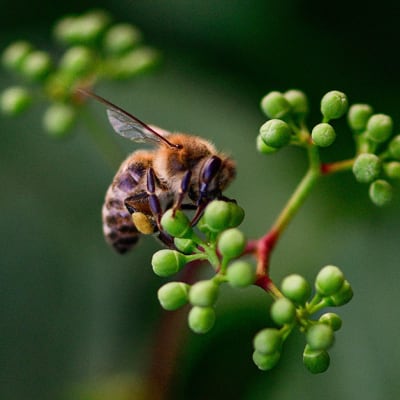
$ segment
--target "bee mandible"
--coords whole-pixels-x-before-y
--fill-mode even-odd
[[[106,193],[105,200],[102,210],[103,231],[107,242],[119,253],[124,253],[134,247],[141,234],[158,234],[160,240],[168,246],[172,246],[172,240],[163,231],[160,223],[163,212],[172,207],[174,212],[179,209],[194,209],[194,215],[191,221],[192,225],[196,224],[208,203],[214,199],[226,199],[222,193],[234,178],[236,173],[235,163],[230,157],[217,151],[212,143],[202,138],[182,133],[171,133],[147,124],[126,111],[94,93],[79,89],[80,92],[97,100],[106,106],[108,119],[112,127],[118,134],[135,142],[151,143],[157,146],[152,150],[138,150],[129,155],[122,163]]]

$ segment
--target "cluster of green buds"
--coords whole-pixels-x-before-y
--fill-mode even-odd
[[[335,90],[327,92],[322,98],[320,104],[320,109],[322,116],[321,122],[317,123],[312,129],[308,128],[305,121],[309,110],[307,96],[299,90],[290,90],[283,93],[276,91],[269,92],[261,101],[261,108],[269,120],[262,125],[257,140],[257,147],[260,152],[266,154],[271,154],[288,145],[294,145],[306,148],[313,146],[317,149],[330,146],[335,142],[336,134],[332,121],[347,115],[347,122],[352,132],[356,146],[354,159],[342,164],[337,170],[352,168],[356,181],[369,184],[369,195],[371,200],[375,205],[382,206],[388,204],[391,200],[393,195],[392,185],[388,181],[400,179],[400,135],[393,136],[393,120],[388,114],[374,113],[371,106],[367,104],[350,104],[345,93]]]
[[[93,10],[80,15],[66,16],[56,23],[53,30],[54,37],[64,48],[63,53],[56,60],[49,52],[35,48],[30,42],[23,40],[12,43],[3,51],[2,58],[3,65],[23,83],[7,88],[1,93],[0,106],[3,113],[9,115],[17,115],[28,109],[34,100],[46,99],[50,104],[43,117],[43,123],[47,132],[53,136],[64,136],[73,126],[80,103],[75,91],[79,87],[91,87],[102,79],[125,79],[133,77],[154,66],[158,59],[157,51],[142,44],[142,34],[134,25],[126,23],[113,23],[111,16],[102,10]]]
[[[152,263],[153,270],[158,276],[169,277],[180,271],[188,264],[197,260],[207,260],[213,268],[213,275],[211,279],[198,281],[192,285],[183,282],[173,281],[162,286],[157,293],[161,306],[167,310],[175,310],[189,303],[192,307],[188,315],[188,325],[195,333],[206,333],[213,327],[215,320],[215,304],[217,300],[220,286],[225,283],[236,288],[244,288],[254,284],[256,279],[255,266],[250,262],[237,259],[245,252],[246,240],[244,235],[238,228],[244,217],[244,210],[235,203],[219,200],[215,200],[208,204],[202,217],[194,228],[185,214],[179,210],[169,210],[162,216],[161,225],[165,233],[173,237],[175,249],[163,249],[153,254]]]
[[[328,352],[334,341],[334,332],[340,329],[342,323],[341,319],[336,313],[330,312],[323,313],[316,321],[312,316],[327,307],[337,307],[345,304],[350,301],[353,295],[352,288],[340,269],[336,266],[328,265],[320,270],[315,280],[315,293],[311,298],[311,286],[304,277],[296,274],[290,275],[284,278],[281,284],[280,293],[276,298],[270,309],[270,317],[278,327],[262,329],[254,338],[254,347],[253,360],[260,370],[268,370],[274,367],[280,359],[283,343],[296,326],[305,336],[306,345],[303,354],[303,363],[311,373],[322,373],[329,367],[330,359]]]

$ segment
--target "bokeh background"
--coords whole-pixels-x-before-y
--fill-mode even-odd
[[[398,131],[400,124],[399,99],[398,22],[400,3],[387,0],[378,2],[276,0],[222,1],[151,0],[28,2],[1,0],[0,49],[15,39],[26,38],[49,50],[52,22],[67,13],[78,13],[94,7],[107,9],[118,20],[134,23],[143,31],[147,42],[163,52],[163,64],[156,72],[128,82],[103,84],[96,91],[147,121],[167,129],[199,134],[233,155],[238,164],[238,177],[226,194],[235,198],[248,212],[242,228],[249,237],[257,237],[267,230],[307,167],[303,153],[291,148],[267,158],[255,152],[255,138],[264,118],[259,110],[259,100],[267,91],[299,88],[308,93],[313,110],[309,123],[318,121],[319,98],[331,88],[345,91],[352,102],[369,102],[377,112],[392,114]],[[0,117],[0,398],[11,400],[40,399],[122,399],[125,392],[135,393],[129,398],[140,399],[139,392],[154,349],[154,339],[162,313],[156,299],[156,290],[164,281],[151,272],[150,259],[158,244],[146,237],[135,252],[121,257],[104,244],[99,216],[104,194],[115,172],[98,152],[83,125],[78,125],[72,138],[56,142],[44,134],[40,121],[42,110],[39,106],[16,120]],[[171,398],[176,399],[318,399],[398,399],[400,395],[399,292],[399,236],[400,226],[399,185],[393,205],[377,210],[368,200],[367,187],[356,183],[349,173],[322,180],[281,240],[272,260],[272,276],[278,282],[287,273],[298,272],[311,279],[325,263],[340,265],[353,285],[356,297],[340,311],[345,324],[331,353],[332,365],[326,374],[312,377],[301,364],[302,336],[295,334],[289,340],[278,368],[268,373],[259,372],[251,362],[252,336],[268,323],[268,298],[258,289],[235,292],[225,289],[218,304],[216,328],[208,336],[195,336],[183,325]],[[343,123],[338,122],[339,138],[331,150],[323,153],[327,160],[351,156],[353,142]],[[92,106],[101,125],[108,126],[102,107]],[[11,83],[10,75],[0,72],[0,89]],[[129,142],[119,141],[125,155],[137,147]]]

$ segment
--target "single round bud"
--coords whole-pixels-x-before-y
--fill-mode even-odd
[[[385,142],[392,134],[393,128],[393,122],[391,117],[387,115],[383,114],[373,114],[369,119],[367,125],[367,130],[366,134],[369,139],[377,143]]]
[[[196,243],[190,239],[178,238],[174,238],[174,243],[177,249],[181,252],[185,254],[193,254],[195,251],[196,247]]]
[[[282,343],[282,337],[279,330],[274,328],[265,328],[256,334],[254,338],[253,344],[256,351],[263,354],[272,354],[281,351]]]
[[[356,180],[362,183],[367,183],[371,182],[376,179],[379,175],[381,171],[381,167],[382,165],[381,161],[377,155],[373,154],[367,153],[363,153],[358,155],[353,165],[352,170]]]
[[[2,59],[3,65],[7,68],[11,70],[19,70],[26,58],[32,51],[33,47],[29,42],[23,41],[18,41],[9,45],[4,51],[2,55]]]
[[[329,325],[333,330],[334,331],[336,331],[340,329],[342,325],[342,320],[338,314],[331,312],[323,314],[319,319],[319,322]]]
[[[322,323],[317,323],[309,328],[306,332],[306,340],[308,345],[311,350],[327,350],[333,345],[334,339],[334,334],[333,330],[329,325]]]
[[[256,275],[254,266],[248,262],[240,260],[237,260],[230,264],[227,270],[226,275],[229,283],[232,287],[243,288],[248,286],[254,283],[256,278]]]
[[[312,373],[316,374],[325,372],[329,368],[330,362],[330,357],[327,351],[323,350],[318,351],[312,350],[306,344],[305,350],[303,354],[303,363],[308,370]]]
[[[334,129],[331,124],[325,123],[320,123],[313,127],[311,135],[312,135],[312,139],[314,143],[315,144],[320,147],[327,147],[329,146],[335,141],[336,137],[336,133]]]
[[[296,309],[293,303],[287,298],[283,297],[276,300],[272,305],[270,311],[271,317],[274,322],[279,325],[290,324],[295,320],[296,316]]]
[[[264,113],[270,118],[282,118],[290,112],[291,107],[289,101],[285,98],[283,94],[277,91],[272,91],[262,98],[261,103],[261,108]]]
[[[263,154],[271,154],[277,152],[279,149],[267,145],[263,140],[261,134],[259,134],[256,139],[256,146],[258,151]]]
[[[151,262],[154,273],[159,276],[163,277],[167,277],[172,275],[176,273],[182,269],[186,265],[187,261],[186,257],[181,253],[177,251],[168,249],[158,250],[153,256]]]
[[[13,86],[6,89],[1,93],[1,97],[0,102],[1,106],[1,110],[4,114],[14,116],[19,114],[26,110],[31,104],[32,98],[29,92],[25,88],[17,86]]]
[[[223,257],[230,259],[237,257],[243,253],[246,244],[246,240],[244,234],[239,230],[235,228],[231,228],[222,232],[219,237],[218,242],[218,249]]]
[[[208,204],[204,212],[203,217],[204,222],[208,227],[210,231],[215,232],[219,232],[229,227],[231,218],[231,209],[228,202],[220,200],[214,200]]]
[[[375,205],[380,206],[385,206],[391,202],[393,197],[393,189],[390,183],[382,179],[378,179],[371,184],[369,188],[369,196],[371,200]]]
[[[71,74],[75,75],[79,77],[89,73],[95,68],[95,60],[94,56],[92,52],[88,47],[84,46],[75,46],[70,48],[65,52],[60,61],[60,69]]]
[[[271,119],[262,125],[260,129],[260,134],[262,139],[267,146],[273,147],[278,149],[285,146],[290,143],[291,135],[291,130],[288,124],[282,120],[276,119]]]
[[[202,307],[194,306],[190,311],[188,317],[188,324],[191,330],[198,334],[202,334],[206,333],[211,330],[215,323],[216,317],[214,309],[211,307]]]
[[[106,33],[103,42],[105,49],[111,53],[116,54],[122,54],[131,49],[135,47],[141,40],[142,36],[140,32],[137,28],[130,24],[121,24],[123,23],[112,26]]]
[[[161,219],[161,225],[164,230],[173,237],[184,238],[189,238],[192,236],[193,232],[190,222],[188,218],[182,211],[178,210],[175,211],[175,215],[172,214],[174,213],[173,209],[168,209],[163,215]]]
[[[390,155],[395,159],[398,160],[400,160],[400,135],[397,135],[391,140],[388,147]]]
[[[126,79],[134,76],[154,66],[159,58],[158,52],[150,48],[142,46],[134,49],[121,56],[115,58],[111,58],[107,60],[105,71],[110,78],[117,79]]]
[[[61,42],[70,44],[78,42],[79,36],[79,27],[78,18],[74,16],[68,16],[62,18],[55,24],[53,32],[56,38]]]
[[[324,117],[324,121],[328,121],[332,119],[338,119],[346,113],[348,109],[348,101],[347,97],[344,93],[339,91],[334,90],[329,92],[324,95],[321,101],[321,112]]]
[[[192,305],[197,306],[204,307],[208,307],[214,305],[218,297],[219,291],[219,287],[214,281],[210,280],[202,280],[204,281],[199,281],[192,285],[189,292],[189,300]]]
[[[291,274],[284,278],[281,284],[281,290],[284,295],[289,299],[298,304],[304,304],[309,298],[311,294],[311,288],[309,284],[304,277],[297,274]]]
[[[228,202],[229,211],[230,211],[229,227],[232,228],[239,226],[243,221],[245,214],[244,209],[238,205],[234,202]]]
[[[21,73],[28,78],[36,81],[40,81],[47,77],[50,72],[52,68],[52,62],[49,54],[43,51],[31,51],[25,58],[21,66]]]
[[[342,286],[344,282],[344,276],[342,271],[338,267],[331,265],[327,265],[320,270],[315,280],[315,285],[317,292],[324,296],[330,296],[338,292]]]
[[[254,351],[252,357],[255,364],[260,370],[265,371],[272,369],[278,362],[281,356],[281,352],[277,351],[271,354],[264,354],[257,351]]]
[[[371,106],[367,104],[353,104],[349,109],[347,117],[349,126],[353,131],[357,132],[361,132],[365,130],[367,126],[367,123],[370,117],[373,113],[373,110]]]
[[[327,298],[328,304],[328,305],[335,306],[341,306],[348,303],[352,298],[354,293],[350,284],[347,280],[345,280],[341,288],[338,292],[331,296]]]
[[[384,163],[383,166],[384,171],[387,177],[393,179],[400,179],[400,162],[398,161],[392,161],[390,162]]]
[[[287,91],[283,94],[286,99],[289,103],[291,107],[291,113],[301,118],[304,118],[306,114],[307,115],[309,111],[308,100],[304,92],[297,90],[292,89]]]
[[[170,282],[160,287],[157,293],[158,299],[162,307],[166,310],[175,310],[188,303],[188,294],[190,286],[188,284],[181,282]]]
[[[67,104],[61,103],[55,103],[48,108],[45,112],[43,116],[43,124],[45,129],[51,136],[56,137],[61,137],[65,136],[72,127],[76,119],[76,113],[75,109],[71,106]]]

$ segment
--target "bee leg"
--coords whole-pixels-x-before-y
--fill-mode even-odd
[[[191,222],[192,226],[196,224],[200,218],[206,206],[210,202],[209,189],[209,185],[212,180],[221,169],[222,161],[219,157],[215,156],[211,156],[205,163],[202,168],[200,175],[200,184],[199,197],[197,201],[197,209],[195,214]]]
[[[176,210],[180,209],[182,205],[183,200],[189,189],[190,179],[191,181],[192,171],[188,170],[183,176],[177,199],[173,207],[173,216],[175,216]]]
[[[148,198],[150,209],[152,213],[156,220],[158,228],[161,232],[161,225],[160,223],[162,215],[162,210],[160,202],[155,192],[156,186],[156,177],[153,168],[148,168],[147,173],[147,190]]]

